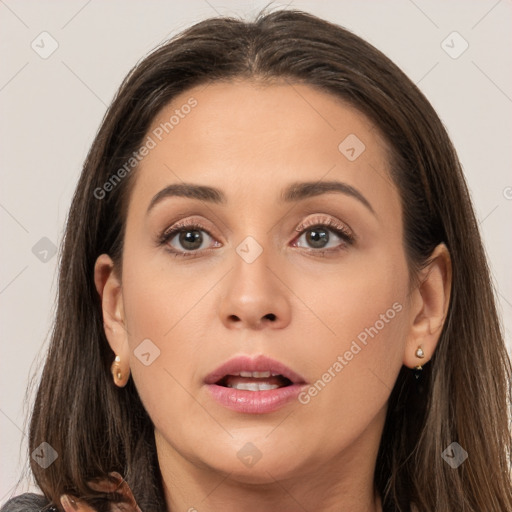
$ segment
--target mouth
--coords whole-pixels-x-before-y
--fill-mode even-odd
[[[244,356],[238,356],[229,360],[208,375],[205,379],[205,384],[215,384],[219,386],[250,391],[258,391],[271,390],[289,386],[296,384],[306,384],[303,377],[282,363],[273,359],[261,355],[256,357]]]
[[[207,376],[204,381],[211,396],[216,402],[225,407],[243,413],[261,413],[272,412],[282,407],[295,398],[306,383],[305,379],[282,363],[261,355],[255,358],[247,356],[239,356],[229,360]]]
[[[263,391],[276,389],[292,385],[292,381],[282,375],[267,371],[258,372],[240,371],[237,375],[227,375],[220,379],[215,384],[219,386],[241,390],[252,391]]]

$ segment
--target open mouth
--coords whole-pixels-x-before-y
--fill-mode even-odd
[[[301,389],[307,383],[303,377],[284,364],[263,354],[257,355],[238,355],[226,361],[205,377],[204,383],[210,396],[219,404],[238,413],[249,414],[261,414],[274,412],[285,406],[294,402]]]
[[[226,375],[217,381],[215,384],[219,386],[241,390],[252,391],[263,391],[272,390],[292,385],[292,381],[282,375],[268,371],[241,371],[236,374],[231,375],[231,374]]]

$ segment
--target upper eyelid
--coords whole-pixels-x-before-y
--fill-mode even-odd
[[[324,225],[331,228],[339,226],[340,227],[344,227],[353,234],[352,228],[345,222],[332,218],[332,216],[325,214],[313,214],[311,218],[302,221],[293,229],[296,231],[319,225]],[[194,218],[190,219],[179,219],[170,226],[164,229],[162,233],[164,235],[172,232],[175,230],[184,229],[192,227],[199,227],[211,236],[213,230],[204,225],[203,221],[194,220]]]
[[[330,226],[338,224],[343,225],[348,227],[349,226],[345,223],[336,219],[333,219],[332,216],[327,216],[323,214],[317,214],[311,216],[307,219],[299,223],[296,229],[303,227],[309,227],[317,225],[321,225],[324,224]]]

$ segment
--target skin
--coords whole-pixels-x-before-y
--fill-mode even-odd
[[[193,96],[199,104],[140,162],[129,204],[121,278],[108,255],[100,255],[95,266],[95,283],[102,300],[106,336],[114,352],[119,356],[124,385],[130,373],[155,427],[156,444],[169,511],[236,511],[300,510],[365,512],[382,510],[380,498],[373,488],[375,464],[389,396],[402,365],[412,368],[432,358],[449,303],[451,277],[450,260],[444,244],[435,249],[432,263],[419,274],[418,284],[413,284],[404,252],[401,201],[388,169],[389,150],[383,137],[365,116],[333,96],[304,85],[280,83],[265,86],[248,80],[197,87],[175,98],[154,121],[148,135]],[[211,399],[202,381],[208,374],[234,355],[267,355],[287,365],[312,385],[348,350],[358,335],[381,319],[394,304],[402,307],[361,349],[307,404],[294,401],[274,413],[253,415],[230,411]],[[160,234],[179,220],[198,220],[206,230],[197,258],[175,257],[157,242]],[[330,192],[292,204],[281,201],[280,190],[295,181],[332,181],[341,181],[360,191],[374,212],[353,196]],[[221,188],[228,200],[224,206],[182,196],[163,199],[147,214],[152,197],[169,184],[184,182]],[[312,229],[294,230],[304,221],[314,227],[328,219],[349,227],[356,240],[348,245],[327,227],[329,253],[322,255],[310,239]],[[355,134],[367,148],[352,162],[337,147],[350,134]],[[260,256],[248,264],[235,249],[249,235],[264,249]],[[146,367],[133,352],[148,337],[161,353]],[[236,454],[247,442],[256,446],[262,457],[252,467],[245,466]],[[188,252],[177,235],[167,244],[184,253]],[[426,356],[421,360],[414,355],[419,345]]]

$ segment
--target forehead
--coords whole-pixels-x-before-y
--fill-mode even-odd
[[[366,190],[376,203],[383,202],[378,191],[393,195],[393,200],[397,199],[396,190],[389,177],[389,149],[384,138],[367,117],[357,110],[333,95],[303,84],[281,83],[265,84],[249,81],[215,83],[195,87],[182,93],[159,112],[147,133],[147,141],[151,140],[151,149],[138,166],[134,194],[147,205],[151,195],[170,183],[193,182],[224,188],[229,198],[231,190],[239,200],[249,201],[272,196],[277,199],[282,188],[292,181],[343,179],[351,185]]]

